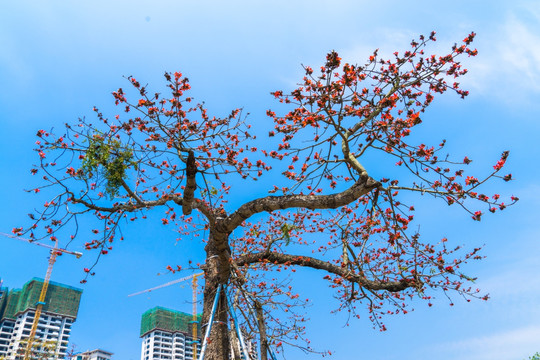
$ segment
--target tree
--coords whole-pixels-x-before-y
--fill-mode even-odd
[[[29,359],[34,360],[41,360],[58,359],[58,354],[57,350],[58,346],[58,341],[54,340],[50,340],[34,339],[32,345],[29,356]],[[22,339],[19,344],[19,346],[17,349],[15,359],[23,359],[25,358],[28,341],[28,339]]]
[[[425,47],[435,40],[435,33],[411,43],[411,49],[388,60],[381,59],[376,50],[364,65],[343,64],[337,52],[330,52],[319,72],[307,66],[300,86],[291,92],[273,91],[282,108],[291,109],[283,115],[267,110],[274,125],[261,149],[240,108],[223,117],[211,117],[204,105],[187,96],[189,81],[179,73],[164,73],[170,97],[151,92],[132,77],[127,78],[136,101],[120,88],[112,95],[123,113],[109,119],[96,108],[97,126],[81,118],[76,125],[67,124],[62,137],[43,130],[37,132],[40,165],[31,172],[42,173],[45,184],[33,191],[52,190],[53,197],[45,203],[43,211],[30,215],[34,221],[29,228],[14,228],[16,234],[28,233],[31,238],[56,237],[61,232],[70,232],[72,240],[79,231],[77,218],[93,216],[102,223],[102,229],[90,229],[95,239],[85,244],[88,250],[97,249],[98,257],[109,253],[122,225],[145,217],[151,210],[164,209],[163,224],[176,225],[181,237],[202,234],[207,261],[199,267],[205,271],[203,322],[207,324],[216,290],[223,285],[234,298],[246,332],[258,336],[261,358],[266,359],[268,347],[294,344],[312,350],[303,340],[305,318],[299,309],[304,303],[281,274],[292,274],[299,268],[318,269],[340,300],[340,307],[357,316],[357,304],[364,303],[375,325],[384,330],[381,314],[406,312],[406,301],[414,296],[430,301],[430,290],[458,293],[468,299],[481,296],[469,283],[474,280],[459,269],[466,261],[481,258],[478,247],[466,252],[446,247],[446,238],[436,242],[422,242],[420,234],[409,227],[414,217],[413,195],[427,195],[470,213],[473,220],[480,221],[484,212],[496,212],[518,201],[514,196],[504,204],[499,196],[478,193],[487,180],[511,180],[511,175],[500,175],[508,155],[506,151],[483,177],[470,176],[464,169],[472,161],[467,157],[457,160],[443,153],[445,141],[434,147],[410,136],[437,95],[452,91],[465,98],[468,94],[456,80],[467,72],[457,59],[478,54],[472,47],[473,32],[444,56],[425,55]],[[259,197],[232,208],[228,201],[234,187],[244,187],[240,181],[253,183],[270,171],[276,180],[268,196]],[[227,359],[230,347],[227,328],[214,326],[206,358]],[[380,160],[383,178],[373,178],[364,159]],[[223,293],[215,319],[224,324],[228,317]],[[168,266],[169,271],[181,270],[180,266]],[[285,177],[278,183],[276,177],[281,173]]]

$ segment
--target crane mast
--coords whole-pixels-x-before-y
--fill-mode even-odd
[[[128,295],[128,297],[134,296],[149,292],[165,287],[182,282],[187,280],[192,279],[192,302],[193,300],[192,309],[192,335],[193,355],[193,359],[197,360],[197,346],[198,342],[197,337],[197,326],[198,322],[197,317],[197,278],[205,273],[197,273],[175,280],[169,282],[152,288],[141,291]]]
[[[193,352],[193,359],[197,360],[197,343],[198,345],[197,336],[197,323],[198,325],[197,316],[197,277],[203,274],[201,273],[194,275],[192,281],[192,311],[193,315],[192,322],[192,330]]]
[[[74,255],[78,258],[82,257],[82,253],[69,251],[65,249],[58,248],[58,239],[56,238],[54,247],[34,241],[34,240],[24,238],[4,233],[0,233],[0,235],[34,244],[40,246],[45,247],[50,249],[50,255],[47,270],[36,307],[32,327],[27,342],[27,346],[25,351],[24,360],[30,360],[31,356],[33,343],[34,343],[38,325],[42,310],[45,304],[45,300],[53,267],[56,261],[57,255],[64,253]]]
[[[36,308],[33,322],[32,326],[28,340],[27,347],[25,353],[24,360],[29,360],[31,356],[32,348],[34,342],[37,329],[43,306],[45,303],[45,299],[52,271],[56,258],[58,254],[57,250],[54,249],[49,252],[51,253],[46,274],[40,294],[38,302],[36,304]],[[58,241],[56,241],[55,247],[56,249]]]

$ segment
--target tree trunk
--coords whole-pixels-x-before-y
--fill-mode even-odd
[[[255,301],[255,307],[257,318],[259,331],[260,343],[260,356],[261,360],[267,360],[268,346],[268,341],[266,331],[266,327],[263,310],[261,305],[259,301]]]
[[[230,274],[230,266],[228,258],[228,239],[226,235],[222,234],[217,234],[213,231],[211,231],[208,242],[205,248],[207,255],[205,273],[205,280],[202,323],[204,327],[202,330],[204,335],[209,321],[216,292],[219,286],[223,285],[227,285]],[[230,347],[227,326],[227,309],[224,288],[221,293],[207,345],[206,353],[204,360],[228,360]]]

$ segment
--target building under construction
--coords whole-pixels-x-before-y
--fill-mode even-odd
[[[202,338],[201,325],[202,314],[198,314],[196,324],[198,337],[194,340],[192,335],[193,315],[182,312],[161,307],[155,307],[142,314],[140,337],[142,338],[141,360],[194,360],[193,352],[195,344],[197,347],[197,359],[199,359],[201,348]],[[245,360],[244,355],[240,353],[240,345],[236,336],[233,336],[231,340],[230,359],[238,359]],[[247,340],[246,344],[249,360],[257,359],[257,351],[254,344],[251,340]]]
[[[193,351],[195,345],[199,351],[200,349],[201,338],[193,339],[192,334],[193,315],[161,307],[156,307],[147,311],[142,315],[140,335],[142,339],[141,360],[151,360],[155,359],[170,360],[193,360]],[[198,316],[197,334],[201,334],[200,325],[201,315]]]
[[[30,334],[37,305],[43,285],[43,279],[33,278],[20,289],[9,290],[5,288],[0,288],[0,357],[4,357],[8,360],[22,359],[24,357],[25,343]],[[76,319],[83,290],[50,281],[38,325],[35,337],[38,344],[52,344],[52,358],[65,358],[72,324]]]

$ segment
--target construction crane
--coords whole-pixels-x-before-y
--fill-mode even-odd
[[[70,251],[66,249],[61,249],[56,246],[51,246],[46,244],[40,243],[34,240],[28,239],[13,235],[5,233],[0,232],[0,235],[10,238],[23,241],[29,243],[43,247],[47,248],[51,250],[55,250],[58,252],[64,253],[76,256],[76,258],[81,258],[82,254],[83,253]]]
[[[50,254],[47,271],[36,307],[34,318],[27,345],[24,357],[24,360],[29,360],[31,355],[31,350],[34,342],[37,329],[43,306],[45,304],[45,299],[53,267],[57,256],[64,253],[76,256],[76,258],[80,258],[83,254],[79,252],[74,252],[64,249],[58,248],[58,239],[56,238],[54,247],[28,239],[4,233],[0,233],[0,235],[34,244],[40,246],[45,247],[50,249]]]
[[[134,296],[149,292],[172,285],[191,279],[192,279],[192,303],[193,301],[192,310],[192,333],[193,355],[193,359],[197,359],[197,321],[197,278],[205,273],[197,273],[175,280],[171,281],[167,283],[145,290],[135,293],[128,295],[128,297]]]

